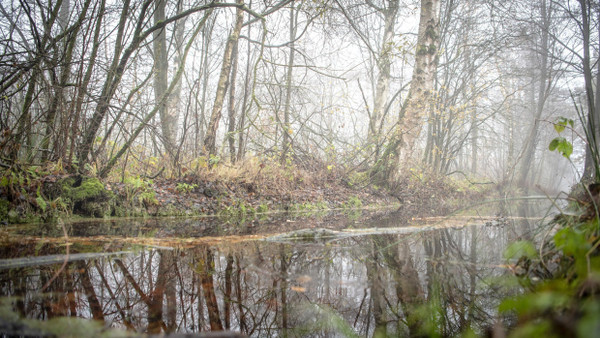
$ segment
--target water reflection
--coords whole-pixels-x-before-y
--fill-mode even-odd
[[[75,316],[100,320],[108,325],[147,333],[196,332],[223,330],[238,331],[250,336],[328,336],[349,335],[372,336],[417,335],[429,327],[447,337],[471,328],[481,333],[493,323],[498,302],[508,291],[491,285],[490,281],[507,273],[502,256],[503,249],[517,237],[530,236],[535,225],[530,219],[525,226],[523,216],[468,222],[468,218],[454,218],[451,224],[463,225],[408,233],[346,237],[325,243],[282,243],[259,241],[198,245],[188,248],[157,249],[148,247],[129,253],[69,262],[44,292],[40,291],[62,264],[24,267],[0,270],[1,296],[10,296],[14,311],[27,318],[48,319],[59,316]],[[49,244],[32,249],[38,256],[60,252],[60,247]],[[24,250],[24,244],[3,247],[4,258],[12,250]],[[86,250],[101,252],[103,247],[97,246]],[[85,250],[84,246],[74,247],[72,251]],[[393,223],[393,215],[387,221]]]

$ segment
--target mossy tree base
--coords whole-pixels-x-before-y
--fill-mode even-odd
[[[104,217],[111,216],[115,210],[115,198],[114,194],[106,189],[104,185],[98,178],[75,176],[66,178],[56,183],[56,186],[50,189],[51,194],[50,199],[61,198],[64,203],[70,207],[72,214],[88,217]]]

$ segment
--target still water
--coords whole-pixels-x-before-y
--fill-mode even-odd
[[[114,222],[67,224],[69,256],[65,256],[67,248],[62,228],[55,226],[14,228],[0,243],[0,300],[22,318],[45,320],[57,317],[80,317],[98,320],[106,326],[141,333],[191,333],[228,330],[258,337],[279,336],[404,336],[428,330],[448,336],[470,329],[482,334],[499,320],[496,308],[501,298],[519,291],[518,285],[507,286],[503,276],[511,275],[510,266],[503,257],[503,251],[510,243],[522,238],[533,239],[547,232],[548,208],[539,202],[490,206],[447,217],[406,217],[399,212],[388,212],[383,215],[349,214],[303,218],[287,215],[237,224],[227,224],[214,219],[136,220]]]

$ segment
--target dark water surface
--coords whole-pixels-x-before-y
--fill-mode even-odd
[[[548,228],[542,226],[548,207],[539,202],[517,205],[496,205],[445,218],[407,218],[396,212],[388,212],[383,218],[360,215],[331,215],[315,219],[291,218],[256,220],[240,225],[226,224],[213,219],[139,220],[68,224],[69,256],[65,262],[66,247],[61,226],[33,226],[9,229],[0,247],[0,297],[4,305],[23,318],[42,320],[65,316],[97,319],[107,326],[143,333],[191,333],[220,330],[230,330],[257,337],[280,336],[371,336],[378,334],[404,336],[428,328],[451,336],[470,328],[480,333],[494,324],[500,299],[519,290],[497,282],[500,276],[511,275],[502,251],[517,239],[541,237]],[[305,228],[327,228],[333,231],[296,232]],[[269,236],[289,232],[288,236]]]

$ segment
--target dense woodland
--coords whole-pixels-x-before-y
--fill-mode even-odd
[[[105,326],[152,334],[233,330],[249,336],[297,335],[376,336],[594,336],[600,328],[600,222],[598,203],[600,199],[600,2],[594,0],[97,0],[0,0],[0,333],[9,335],[66,334],[111,334]],[[120,223],[113,216],[187,216],[183,218],[126,218]],[[84,317],[93,321],[52,321],[58,317]],[[447,215],[468,203],[474,211]],[[77,216],[106,218],[104,222],[81,220]],[[366,213],[364,205],[373,206],[379,218]],[[581,181],[569,194],[559,194]]]
[[[251,158],[291,165],[320,166],[351,172],[365,172],[377,183],[394,181],[402,172],[425,169],[444,174],[465,175],[527,187],[542,185],[548,190],[565,189],[585,174],[593,177],[596,152],[593,143],[599,131],[599,56],[600,10],[597,2],[589,0],[498,1],[490,0],[356,1],[352,0],[210,1],[129,0],[125,1],[60,0],[56,1],[3,0],[0,4],[0,95],[1,165],[6,168],[16,163],[27,165],[59,164],[71,171],[107,177],[115,172],[151,176],[166,168],[163,175],[180,176],[183,172],[216,163],[237,163]],[[559,135],[574,147],[569,161],[547,150],[549,142]],[[565,131],[558,135],[552,125],[569,120]]]

